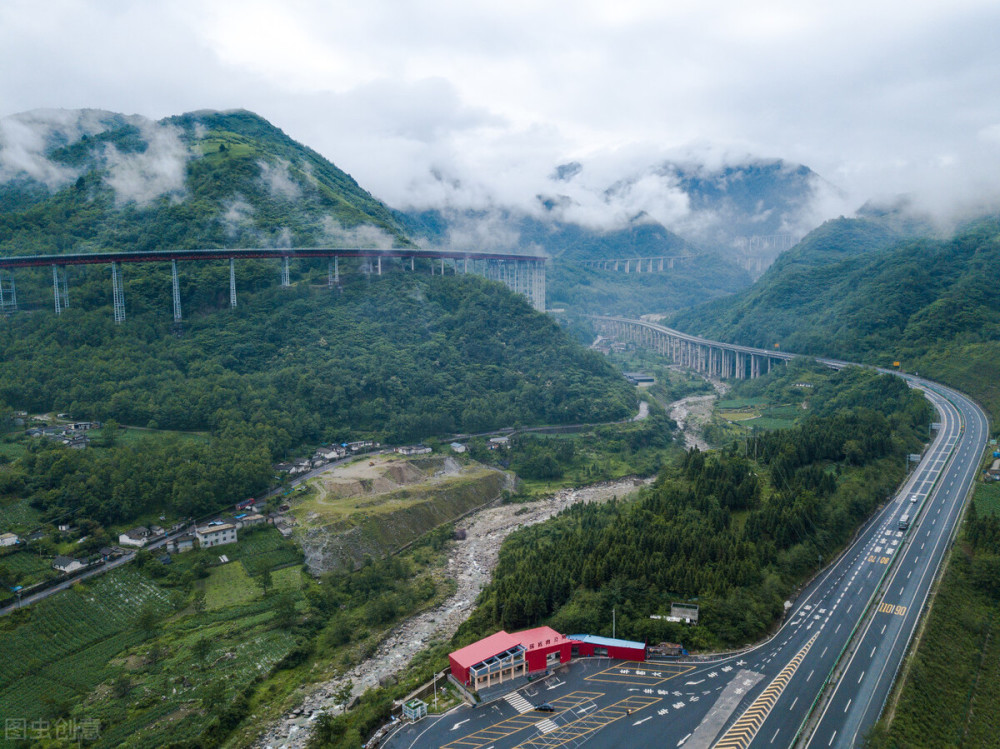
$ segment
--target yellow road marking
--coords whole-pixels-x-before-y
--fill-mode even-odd
[[[656,664],[642,663],[633,661],[610,667],[585,678],[585,680],[606,683],[626,684],[652,687],[693,670],[695,666],[681,666],[673,664]]]
[[[744,749],[750,744],[773,707],[819,635],[817,631],[813,636],[738,719],[714,745],[715,749],[729,749],[733,748]]]
[[[907,607],[888,603],[883,601],[878,608],[879,613],[885,613],[903,616],[907,612]]]
[[[620,719],[635,714],[642,709],[660,701],[661,697],[641,696],[631,696],[614,704],[567,724],[548,734],[542,734],[518,745],[517,749],[552,749],[595,732]]]
[[[468,747],[476,748],[485,746],[519,731],[532,727],[545,720],[561,714],[573,708],[603,696],[603,692],[576,691],[555,699],[550,702],[557,709],[554,713],[530,712],[517,715],[453,741],[445,745],[441,749],[464,749]]]

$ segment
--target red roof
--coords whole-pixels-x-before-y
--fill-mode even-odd
[[[532,629],[514,633],[514,637],[527,649],[532,649],[538,647],[543,647],[564,642],[567,638],[548,626],[540,626]]]
[[[489,658],[504,652],[518,645],[520,640],[502,630],[492,635],[451,653],[450,657],[463,668],[468,668]]]

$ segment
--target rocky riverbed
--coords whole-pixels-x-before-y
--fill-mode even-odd
[[[471,612],[478,594],[491,578],[503,540],[514,530],[546,520],[572,504],[604,501],[629,495],[653,479],[627,479],[560,491],[552,498],[529,504],[511,504],[487,508],[472,515],[466,523],[466,540],[453,542],[449,557],[447,574],[457,583],[457,591],[438,607],[410,618],[395,628],[379,647],[376,653],[339,678],[314,686],[300,705],[267,730],[257,743],[258,747],[290,749],[306,747],[315,717],[324,712],[338,713],[341,708],[333,704],[333,695],[342,684],[349,680],[353,685],[353,694],[358,695],[385,679],[402,671],[411,658],[433,640],[450,638]]]

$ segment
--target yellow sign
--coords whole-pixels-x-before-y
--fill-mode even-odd
[[[900,367],[900,364],[902,364],[898,361],[894,361],[893,364],[893,366],[898,367],[896,368]]]

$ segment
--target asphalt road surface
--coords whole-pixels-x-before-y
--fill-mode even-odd
[[[866,523],[846,551],[802,591],[777,634],[768,641],[742,653],[707,661],[638,664],[586,659],[557,669],[553,676],[485,707],[466,707],[401,728],[385,745],[393,748],[444,747],[451,749],[503,749],[517,747],[575,747],[588,742],[595,747],[683,747],[687,749],[766,747],[851,747],[857,745],[878,719],[925,604],[933,580],[950,542],[982,457],[987,437],[987,418],[976,405],[956,391],[908,376],[911,386],[922,388],[938,412],[940,425],[930,446],[897,495]],[[535,712],[532,707],[542,701],[554,705],[553,713]],[[900,528],[901,516],[909,515],[908,527]]]

